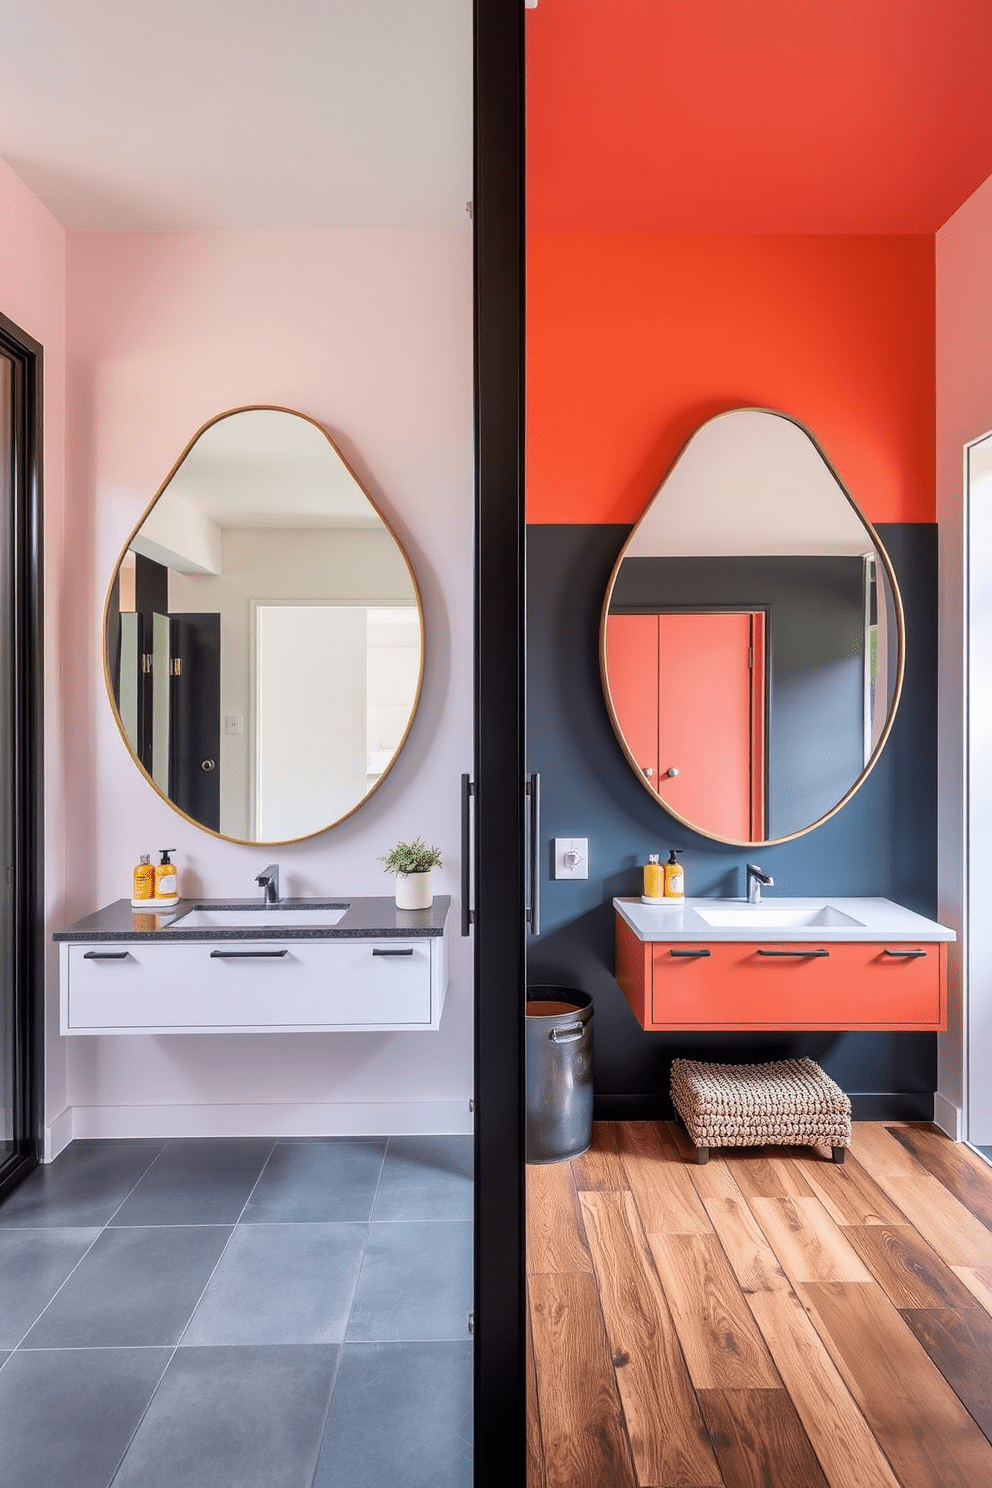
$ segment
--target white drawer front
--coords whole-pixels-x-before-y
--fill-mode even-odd
[[[283,941],[182,944],[125,943],[69,946],[64,1013],[64,1031],[210,1029],[419,1027],[431,1023],[431,941],[339,939],[330,941]]]

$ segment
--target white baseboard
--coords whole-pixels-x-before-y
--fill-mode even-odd
[[[961,1108],[937,1091],[934,1096],[934,1123],[957,1143],[963,1140],[963,1125]]]
[[[44,1128],[44,1143],[43,1162],[48,1163],[54,1160],[65,1147],[72,1141],[75,1134],[74,1127],[74,1113],[72,1107],[68,1106]]]
[[[78,1139],[115,1138],[246,1136],[280,1137],[467,1134],[473,1131],[473,1118],[466,1101],[329,1104],[266,1104],[110,1106],[77,1106],[70,1111],[71,1136]]]

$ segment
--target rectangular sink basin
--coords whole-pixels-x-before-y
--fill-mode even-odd
[[[693,906],[696,914],[706,923],[715,928],[776,929],[794,927],[862,927],[864,923],[830,905],[795,907],[782,907],[743,904],[725,906],[715,905],[712,909]]]
[[[275,929],[280,927],[309,928],[335,927],[347,912],[349,905],[315,906],[300,905],[295,907],[195,908],[176,918],[170,928],[181,929]]]

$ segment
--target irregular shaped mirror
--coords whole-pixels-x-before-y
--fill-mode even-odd
[[[313,835],[349,815],[380,784],[405,740],[419,700],[424,650],[422,611],[413,571],[398,541],[324,430],[311,419],[283,408],[253,407],[222,414],[199,430],[154,499],[118,563],[105,608],[105,674],[118,722],[138,766],[177,811],[212,833],[242,842],[277,843]]]
[[[833,814],[862,783],[884,745],[897,706],[903,671],[903,614],[893,571],[880,542],[808,430],[786,415],[766,409],[739,409],[711,419],[692,436],[629,537],[610,579],[601,627],[601,668],[610,717],[624,751],[642,784],[669,813],[705,836],[735,844],[779,841],[800,835]]]

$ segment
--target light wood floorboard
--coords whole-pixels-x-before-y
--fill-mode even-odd
[[[658,1281],[633,1199],[629,1193],[586,1192],[582,1196],[584,1218],[639,1484],[646,1488],[659,1484],[684,1484],[688,1488],[713,1488],[721,1479],[661,1285]],[[668,1432],[658,1432],[658,1421],[668,1421]]]
[[[527,1488],[992,1488],[992,1170],[931,1127],[917,1123],[855,1124],[851,1156],[842,1167],[810,1148],[723,1149],[701,1168],[684,1132],[666,1123],[597,1123],[592,1149],[579,1160],[528,1169],[529,1345]]]

